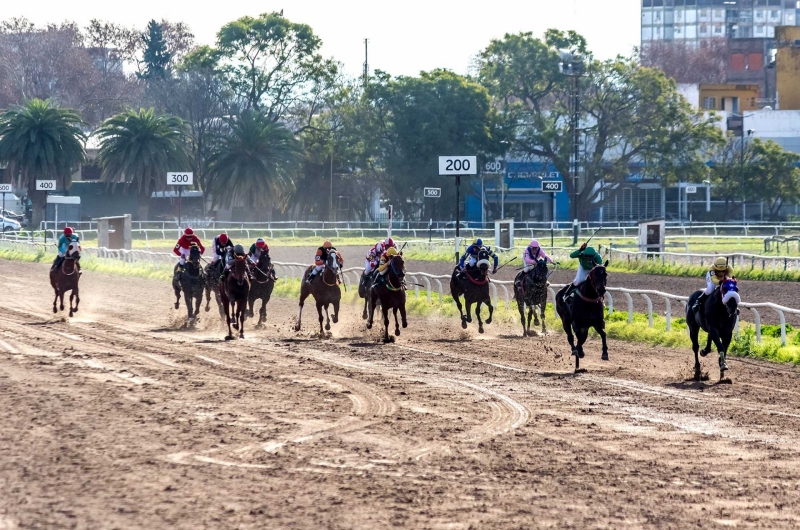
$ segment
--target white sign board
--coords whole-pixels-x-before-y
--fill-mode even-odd
[[[11,193],[12,191],[12,185],[10,184],[0,184],[0,193]]]
[[[498,160],[490,161],[485,164],[483,171],[484,174],[503,174],[505,167],[505,161],[501,159]]]
[[[427,198],[440,198],[441,196],[441,188],[426,188],[428,187],[424,188],[424,197]]]
[[[697,186],[686,186],[686,193],[689,194],[693,194],[697,192]]]
[[[193,184],[193,172],[167,172],[167,185],[186,186]]]
[[[563,191],[563,181],[548,181],[542,180],[542,192],[558,193]]]
[[[35,189],[38,191],[56,191],[56,180],[35,180]]]
[[[439,176],[477,175],[477,156],[439,156]]]

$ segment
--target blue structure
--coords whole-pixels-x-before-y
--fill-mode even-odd
[[[486,221],[503,218],[512,218],[521,222],[548,222],[554,220],[552,213],[553,208],[552,193],[542,191],[542,181],[564,181],[562,176],[550,162],[508,162],[502,180],[505,186],[505,191],[500,186],[500,179],[496,176],[488,176],[472,180],[473,194],[466,193],[465,210],[465,220],[469,222],[480,222],[482,218],[481,197],[483,191],[486,204]],[[562,191],[555,194],[555,221],[569,222],[569,199],[566,187],[562,185]],[[483,181],[483,190],[480,188]]]

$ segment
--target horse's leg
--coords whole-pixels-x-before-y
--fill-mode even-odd
[[[370,300],[369,307],[367,326],[367,329],[372,329],[374,322],[374,315],[376,304],[372,301],[371,298],[378,295],[371,290],[367,294]]]
[[[237,303],[237,314],[239,318],[239,338],[244,340],[244,325],[246,317],[247,299],[240,299]]]
[[[602,353],[601,360],[608,361],[609,359],[607,341],[607,335],[605,329],[604,321],[600,321],[594,328],[597,332],[601,338],[602,344]]]
[[[259,320],[257,325],[261,327],[266,320],[267,308],[267,304],[268,302],[266,296],[261,298],[262,305],[259,311]]]
[[[531,323],[532,317],[535,317],[535,308],[536,307],[528,305],[527,326],[527,335],[530,336],[534,336],[535,334],[535,330],[531,329]]]
[[[699,343],[698,339],[699,333],[699,327],[696,323],[692,322],[688,324],[690,337],[692,344],[692,348],[694,355],[695,359],[694,370],[694,377],[695,381],[701,381],[701,366],[699,360],[698,354],[699,350]]]
[[[458,295],[454,293],[453,299],[456,304],[460,314],[462,327],[463,329],[467,329],[467,320],[464,314],[463,308],[462,304]],[[466,298],[465,303],[466,305]]]
[[[246,302],[247,308],[247,316],[251,318],[255,317],[253,309],[256,298],[255,294],[252,289],[248,295]]]
[[[59,295],[59,289],[56,287],[55,289],[54,287],[55,295],[53,303],[53,313],[57,313],[58,311],[57,307],[57,303]]]
[[[180,283],[176,280],[178,279],[174,279],[173,282],[173,287],[174,293],[176,297],[176,300],[174,304],[175,309],[178,310],[180,306],[181,288]]]
[[[323,336],[324,335],[323,324],[322,305],[320,302],[316,302],[316,307],[318,312],[319,328],[319,336]]]
[[[543,334],[546,334],[545,310],[546,308],[546,301],[539,306],[540,308],[542,331]]]
[[[301,291],[299,303],[299,309],[295,331],[300,331],[301,327],[301,322],[302,314],[304,303],[309,294],[305,280],[305,275],[301,285]]]
[[[578,355],[581,359],[586,355],[583,349],[583,345],[588,337],[588,333],[589,327],[585,328],[580,328],[576,329],[577,343]]]
[[[333,315],[331,319],[334,324],[338,323],[338,318],[339,306],[340,300],[336,300],[332,302],[333,310]]]
[[[479,301],[478,301],[476,305],[475,314],[478,321],[479,327],[478,331],[482,334],[484,333],[483,322],[481,319],[480,311],[483,302]],[[469,312],[469,308],[468,306],[468,310]]]
[[[59,295],[59,299],[60,309],[62,312],[65,308],[64,303],[65,290],[60,290]]]
[[[324,306],[326,323],[325,328],[326,331],[329,331],[331,329],[329,311],[329,306],[330,305],[326,304]]]
[[[204,286],[203,290],[205,294],[206,302],[205,308],[205,312],[209,312],[210,310],[211,290],[211,286],[209,282],[207,281],[206,285]],[[201,295],[201,302],[202,300],[202,293]]]
[[[405,329],[408,325],[406,314],[405,302],[403,299],[403,302],[399,307],[401,318],[402,327]]]
[[[471,311],[471,307],[474,302],[469,302],[465,294],[466,317],[466,322],[471,323],[472,321]]]
[[[700,351],[700,355],[704,357],[709,353],[711,352],[711,347],[712,341],[711,334],[707,332],[707,339],[706,344],[703,350]]]
[[[231,327],[231,320],[229,310],[229,305],[228,300],[223,298],[222,302],[225,320],[228,328],[228,334],[225,338],[226,340],[230,340],[234,339]]]
[[[491,298],[485,303],[488,307],[489,311],[489,315],[486,321],[486,324],[490,324],[492,323],[493,315],[494,308],[491,302]]]
[[[719,353],[720,380],[724,379],[724,374],[728,369],[726,361],[727,350],[729,346],[732,339],[732,331],[725,331],[720,334],[720,343],[718,347],[721,346],[718,351]]]
[[[538,326],[540,325],[538,313],[537,315],[536,310],[538,304],[534,303],[532,303],[529,307],[533,308],[532,314],[533,316],[534,326]]]
[[[570,319],[569,321],[568,315],[562,315],[561,318],[562,326],[567,336],[569,344],[571,348],[571,354],[577,357],[578,351],[575,346],[574,335],[573,336],[572,323]]]
[[[369,311],[370,299],[372,294],[370,289],[366,294],[364,298],[364,308],[362,314],[362,319],[368,319],[369,315]]]
[[[79,293],[79,286],[77,283],[74,288],[73,291],[75,298],[75,305],[74,309],[71,308],[74,313],[77,313],[80,300]]]
[[[73,306],[73,300],[75,296],[74,289],[70,291],[69,306],[69,316],[72,317],[74,313]]]
[[[389,311],[388,304],[381,304],[381,309],[383,317],[384,329],[384,337],[383,342],[386,343],[392,342],[394,341],[393,337],[390,337],[388,333],[389,317],[388,315]]]
[[[398,319],[398,309],[399,308],[395,307],[393,308],[393,312],[395,323],[395,336],[400,336],[400,325]]]
[[[523,337],[527,336],[527,331],[525,317],[525,306],[519,295],[519,293],[515,292],[515,297],[517,304],[520,317],[520,321],[523,328]]]

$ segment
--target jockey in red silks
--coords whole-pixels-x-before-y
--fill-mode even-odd
[[[180,272],[185,264],[186,258],[190,252],[191,245],[195,244],[199,247],[201,254],[204,253],[205,249],[197,236],[196,236],[191,228],[187,227],[173,249],[174,254],[180,257],[179,263],[175,270]]]
[[[538,240],[533,239],[523,253],[523,259],[524,265],[523,272],[527,273],[535,267],[538,260],[543,259],[552,264],[555,263],[540,246]]]
[[[391,237],[387,237],[385,240],[377,242],[375,246],[371,248],[366,257],[365,264],[365,269],[363,275],[368,275],[378,266],[380,259],[386,250],[390,248],[396,248],[396,245]]]

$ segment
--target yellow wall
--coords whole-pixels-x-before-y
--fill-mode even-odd
[[[777,46],[776,59],[776,86],[778,101],[778,108],[782,110],[800,110],[800,42],[795,45],[795,41],[800,41],[800,27],[790,26],[775,27],[775,34]]]
[[[739,112],[757,110],[757,101],[759,89],[758,85],[718,84],[719,85],[705,84],[701,84],[699,88],[700,96],[700,104],[701,108],[706,108],[703,106],[706,97],[712,97],[716,98],[716,108],[708,110],[722,110],[722,99],[739,98]],[[731,112],[733,109],[726,105],[725,111]]]

